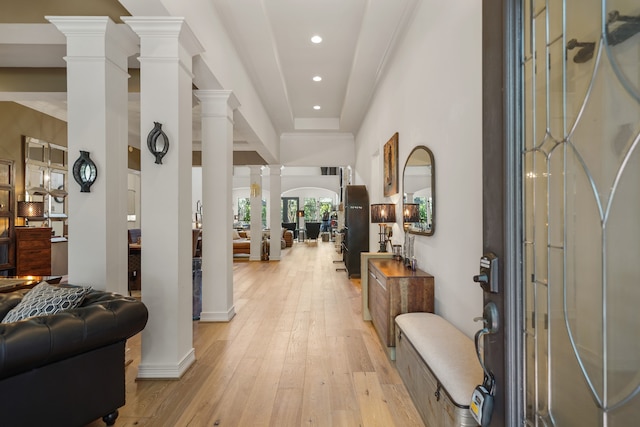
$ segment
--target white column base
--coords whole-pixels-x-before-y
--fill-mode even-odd
[[[200,318],[200,322],[227,322],[231,320],[235,315],[235,309],[233,306],[226,312],[201,312]]]
[[[138,379],[179,379],[195,361],[195,349],[191,348],[189,352],[180,360],[178,364],[147,364],[141,363],[138,367]]]

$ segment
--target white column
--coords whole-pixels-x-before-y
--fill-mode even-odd
[[[239,107],[239,103],[232,91],[218,90],[199,90],[194,93],[200,101],[202,109],[202,190],[203,212],[202,291],[202,311],[200,320],[205,322],[228,321],[235,315],[233,299],[233,263],[231,230],[233,225],[232,192],[233,168],[233,110]]]
[[[137,52],[137,38],[128,27],[116,24],[107,17],[46,17],[67,37],[67,90],[69,185],[68,208],[69,222],[68,263],[69,281],[75,284],[90,285],[94,288],[126,294],[128,290],[127,267],[127,205],[128,79],[127,58]],[[88,151],[97,168],[97,178],[88,193],[81,193],[79,187],[73,180],[71,171],[73,164],[80,154],[80,150]]]
[[[141,362],[138,368],[138,378],[179,378],[195,360],[192,336],[192,260],[191,215],[192,145],[192,57],[203,50],[183,18],[163,17],[123,17],[124,21],[140,36],[141,88],[140,104],[141,108],[141,238],[142,242],[141,261],[142,299],[149,309],[149,321],[142,334]],[[169,141],[169,149],[159,165],[147,146],[147,137],[154,127],[154,122],[160,123]]]
[[[270,173],[269,177],[270,191],[270,199],[268,203],[270,216],[270,226],[269,224],[271,238],[270,249],[270,261],[279,261],[281,258],[282,221],[281,206],[281,169],[280,165],[270,165],[269,168]]]
[[[251,239],[250,248],[250,261],[259,261],[261,257],[262,231],[262,179],[261,174],[262,166],[258,165],[249,165],[250,171],[250,235]]]

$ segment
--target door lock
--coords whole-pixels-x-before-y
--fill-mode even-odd
[[[498,258],[493,252],[488,252],[481,257],[480,262],[480,270],[478,275],[473,276],[473,281],[479,283],[485,292],[498,293],[499,288],[498,285],[499,279],[498,262]]]

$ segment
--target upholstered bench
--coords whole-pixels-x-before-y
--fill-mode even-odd
[[[476,355],[473,341],[440,316],[430,313],[417,312],[402,314],[396,317],[396,367],[413,401],[425,424],[430,427],[477,426],[469,411],[469,405],[473,391],[483,380],[483,372]]]

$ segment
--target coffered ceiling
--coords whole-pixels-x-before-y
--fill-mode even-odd
[[[357,133],[379,79],[419,0],[209,0],[222,18],[226,30],[278,135],[300,132]],[[65,38],[43,18],[47,15],[108,15],[118,22],[120,16],[132,14],[124,7],[132,1],[100,0],[88,2],[84,0],[31,0],[27,2],[12,2],[11,8],[0,6],[0,73],[5,68],[64,68]],[[29,96],[23,94],[19,101],[25,105],[64,119],[66,114],[64,97],[55,92],[40,91]],[[249,125],[239,122],[234,134],[239,143],[238,150],[252,150],[242,136],[252,131],[241,127]],[[136,96],[131,96],[131,132],[139,132],[139,124],[136,120]],[[11,89],[0,84],[0,100],[12,100]],[[322,36],[322,43],[314,44],[310,38],[315,35]],[[154,0],[167,6],[180,0]],[[199,126],[194,125],[194,139],[198,140]],[[130,67],[138,67],[138,62],[132,57]],[[320,82],[313,81],[314,76],[322,77]],[[194,33],[198,34],[197,24]]]

